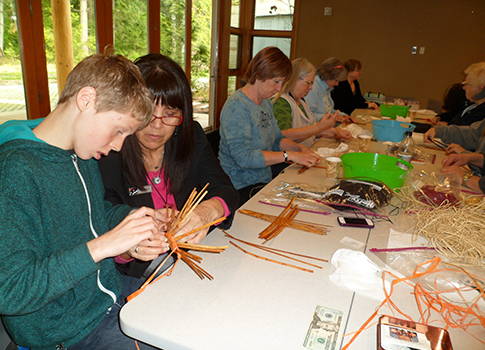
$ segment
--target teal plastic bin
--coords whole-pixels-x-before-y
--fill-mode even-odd
[[[381,141],[386,141],[399,142],[405,137],[405,132],[409,130],[413,131],[416,126],[412,124],[394,120],[372,120],[373,132],[374,138]]]

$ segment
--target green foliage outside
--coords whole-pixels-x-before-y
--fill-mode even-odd
[[[113,0],[114,6],[113,11],[114,33],[114,46],[117,54],[121,54],[130,59],[133,60],[140,56],[144,55],[148,53],[147,32],[147,0]]]
[[[14,0],[4,0],[3,10],[4,16],[4,45],[3,49],[2,62],[3,62],[7,59],[11,59],[12,61],[19,58],[19,49],[18,34],[17,27],[15,19],[15,4]]]
[[[113,10],[115,51],[132,59],[148,53],[147,45],[147,0],[112,0],[114,5]],[[192,12],[192,46],[191,59],[192,69],[191,74],[193,87],[196,92],[201,89],[199,79],[209,77],[210,67],[210,45],[212,0],[194,0]],[[184,60],[185,46],[185,0],[161,0],[160,32],[161,36],[161,53],[172,58],[185,68]],[[70,0],[73,41],[74,63],[78,62],[88,55],[95,53],[96,47],[94,10],[94,0],[87,0],[88,36],[87,42],[83,43],[81,37],[80,0]],[[15,0],[3,0],[4,32],[4,43],[3,54],[0,52],[0,67],[7,65],[20,66],[20,52],[16,19]],[[50,68],[55,62],[55,54],[53,28],[51,8],[51,0],[42,0],[46,59]],[[20,70],[0,69],[0,80],[21,80]],[[202,93],[202,99],[208,99],[207,92]],[[55,75],[49,71],[49,78],[56,79]],[[208,86],[204,86],[201,90],[206,90]]]

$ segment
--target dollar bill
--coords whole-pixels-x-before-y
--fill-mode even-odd
[[[339,342],[339,336],[343,315],[342,311],[332,309],[317,305],[303,344],[304,349],[319,350],[335,350]]]

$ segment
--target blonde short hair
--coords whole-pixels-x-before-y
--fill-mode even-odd
[[[292,74],[290,78],[284,85],[281,91],[276,94],[274,101],[275,101],[280,97],[282,93],[286,92],[290,92],[295,86],[299,79],[307,76],[316,73],[316,69],[313,64],[304,58],[298,58],[292,61],[292,70],[293,68]]]
[[[141,122],[140,129],[146,127],[151,121],[154,107],[151,95],[147,88],[138,68],[129,60],[121,55],[105,54],[95,54],[84,59],[74,67],[67,78],[65,86],[59,98],[58,105],[70,102],[79,92],[83,87],[93,87],[96,91],[96,112],[116,111],[122,113],[131,112],[133,117]]]
[[[300,78],[302,78],[312,74],[316,74],[316,69],[314,65],[307,60],[303,58],[298,58],[292,61],[293,72],[291,77],[285,84],[283,88],[283,92],[288,92],[292,90]]]
[[[485,62],[478,62],[480,63],[475,63],[466,68],[464,72],[466,75],[472,77],[472,79],[476,80],[477,85],[485,85]]]

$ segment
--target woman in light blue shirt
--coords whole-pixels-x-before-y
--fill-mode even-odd
[[[347,79],[348,73],[341,60],[333,57],[327,59],[318,66],[317,70],[317,74],[315,78],[313,88],[306,97],[306,100],[315,119],[319,121],[328,113],[334,114],[336,111],[334,108],[334,101],[332,100],[331,93],[334,87],[338,85],[340,81],[343,81]],[[346,114],[340,111],[336,121],[342,122],[345,121],[350,121],[350,117]]]
[[[250,62],[245,77],[247,84],[228,98],[221,112],[220,142],[219,157],[221,165],[232,181],[235,187],[240,193],[240,206],[244,203],[255,193],[272,180],[271,165],[277,164],[289,161],[310,167],[316,164],[321,160],[319,156],[306,147],[283,137],[273,114],[272,104],[268,99],[281,90],[283,83],[291,77],[292,67],[290,60],[277,47],[267,47],[259,52]]]

